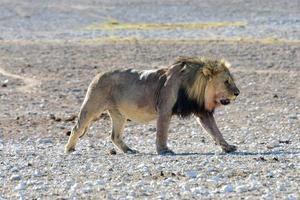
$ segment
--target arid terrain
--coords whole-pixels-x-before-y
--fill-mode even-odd
[[[0,192],[0,200],[5,199],[284,199],[295,200],[300,198],[300,22],[300,0],[260,1],[225,1],[220,0],[206,1],[181,1],[177,0],[159,1],[111,1],[107,0],[97,1],[29,1],[0,1]],[[155,150],[155,122],[147,124],[127,123],[124,136],[126,143],[141,152],[135,155],[127,155],[117,151],[116,156],[110,152],[114,147],[110,139],[111,125],[109,117],[105,114],[91,126],[87,135],[80,140],[75,151],[68,155],[63,152],[68,138],[67,133],[71,130],[91,79],[98,73],[119,68],[152,69],[171,64],[179,56],[201,56],[227,59],[232,65],[231,70],[241,94],[234,103],[216,110],[215,116],[220,129],[227,141],[238,146],[238,152],[225,155],[205,131],[199,126],[194,118],[185,119],[173,118],[169,133],[169,145],[177,154],[173,156],[158,156]]]

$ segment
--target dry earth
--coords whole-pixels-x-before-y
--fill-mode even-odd
[[[103,1],[96,2],[79,0],[69,5],[67,1],[52,1],[47,3],[8,1],[1,2],[0,43],[0,199],[225,199],[300,199],[300,175],[300,92],[300,41],[299,1],[250,1],[244,2],[230,1],[225,5],[220,1],[199,2],[195,1],[166,1],[162,2],[134,1],[130,3]],[[155,122],[144,125],[128,122],[125,131],[125,141],[132,147],[140,151],[138,155],[126,155],[119,152],[115,155],[110,155],[109,151],[113,146],[110,139],[110,119],[105,115],[90,128],[87,136],[81,139],[74,154],[66,155],[63,151],[67,138],[66,134],[74,124],[73,116],[77,114],[89,83],[96,73],[118,68],[150,69],[169,64],[177,57],[183,55],[190,56],[197,55],[225,58],[233,64],[232,72],[242,93],[235,103],[217,110],[216,117],[218,124],[226,139],[239,147],[237,153],[223,154],[193,118],[183,120],[174,117],[170,130],[169,146],[178,154],[174,156],[157,156],[155,150]],[[104,22],[112,19],[132,23],[157,23],[166,22],[175,24],[181,22],[242,21],[246,22],[245,27],[225,27],[191,30],[186,28],[167,30],[129,30],[125,27],[121,30],[97,30],[85,30],[88,25]]]

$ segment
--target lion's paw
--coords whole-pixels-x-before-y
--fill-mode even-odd
[[[171,155],[175,155],[175,154],[172,150],[168,149],[163,149],[165,150],[161,150],[157,153],[160,155],[166,155],[164,156]]]
[[[228,153],[233,152],[237,150],[237,146],[233,145],[226,145],[228,146],[223,146],[222,148],[223,152]]]
[[[65,149],[65,153],[68,154],[69,154],[75,151],[75,148],[73,147],[66,146]]]

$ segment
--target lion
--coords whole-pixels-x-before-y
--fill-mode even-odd
[[[137,151],[128,147],[122,139],[122,135],[125,124],[127,120],[143,123],[156,119],[156,149],[158,154],[163,155],[171,155],[175,153],[168,148],[167,144],[169,124],[173,115],[181,116],[182,118],[194,115],[202,126],[212,137],[216,144],[220,146],[223,151],[228,153],[236,151],[237,147],[226,142],[216,124],[214,117],[214,110],[221,105],[227,105],[236,99],[240,92],[236,85],[232,76],[229,71],[230,64],[224,60],[218,60],[199,57],[181,57],[168,67],[151,70],[138,71],[134,69],[116,70],[96,75],[89,86],[85,98],[81,107],[77,121],[71,132],[68,142],[65,147],[65,152],[71,152],[75,150],[75,146],[80,137],[84,135],[91,123],[101,115],[104,111],[108,111],[112,122],[112,126],[111,139],[114,145],[124,153],[137,153]]]

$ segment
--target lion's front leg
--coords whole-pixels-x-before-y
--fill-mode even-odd
[[[213,113],[207,112],[205,112],[198,116],[199,121],[202,126],[212,137],[216,143],[216,144],[220,145],[223,151],[227,153],[236,151],[237,149],[237,147],[233,145],[231,145],[226,142],[218,128],[214,118]]]
[[[161,155],[171,155],[176,154],[171,150],[167,147],[168,130],[171,119],[171,115],[167,114],[161,114],[158,116],[157,123],[157,130],[156,143],[157,153]]]

